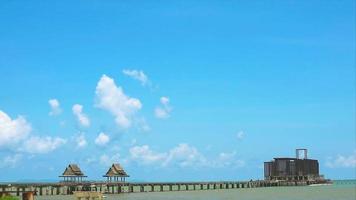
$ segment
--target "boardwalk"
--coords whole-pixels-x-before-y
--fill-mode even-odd
[[[307,182],[269,181],[259,181],[232,181],[210,182],[159,182],[127,183],[121,182],[90,182],[72,183],[68,182],[50,183],[6,183],[0,184],[0,192],[10,193],[17,196],[21,196],[23,192],[31,191],[36,193],[34,195],[72,195],[76,191],[95,191],[108,194],[113,194],[137,192],[158,192],[179,191],[202,190],[232,189],[247,188],[265,187],[288,186],[302,186],[312,184],[311,182]]]

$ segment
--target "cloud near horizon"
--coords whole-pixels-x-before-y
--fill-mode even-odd
[[[20,151],[22,151],[33,154],[43,154],[48,153],[53,151],[62,145],[63,145],[67,142],[65,139],[57,137],[53,138],[48,136],[44,137],[32,136],[34,137],[31,137],[24,142],[24,145],[21,149],[20,147]]]
[[[353,154],[346,156],[342,155],[338,155],[335,157],[331,157],[327,160],[326,165],[326,167],[331,168],[356,168],[356,149],[353,153]]]
[[[0,168],[15,168],[22,159],[23,157],[23,155],[21,154],[15,153],[17,154],[11,155],[6,156],[0,160]]]
[[[222,168],[226,167],[239,168],[245,166],[245,160],[237,159],[236,152],[229,153],[221,152],[217,158],[211,158],[209,159],[204,155],[195,147],[185,143],[181,143],[166,152],[157,152],[151,149],[149,145],[134,146],[129,149],[130,156],[127,160],[138,164],[139,165],[154,165],[160,167],[173,167],[188,168],[186,167],[195,168],[199,167],[218,168]]]
[[[6,148],[12,151],[16,152],[20,152],[34,154],[41,154],[48,153],[53,151],[62,145],[66,143],[66,140],[58,137],[54,138],[47,136],[43,137],[37,136],[31,134],[32,128],[30,124],[26,120],[24,117],[20,116],[16,119],[12,119],[4,112],[0,110],[0,148]]]
[[[6,147],[10,148],[16,145],[26,139],[30,133],[32,129],[31,124],[27,122],[25,118],[23,116],[19,116],[15,119],[11,119],[6,113],[0,110],[0,148],[2,148]]]

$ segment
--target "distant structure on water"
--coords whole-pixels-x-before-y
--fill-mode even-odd
[[[85,175],[77,164],[69,164],[64,171],[60,177],[63,178],[62,182],[83,182],[83,178],[84,178],[88,177]],[[114,163],[103,177],[107,177],[107,182],[125,182],[127,177],[129,177],[129,176],[120,164],[116,163]]]
[[[264,164],[264,174],[265,180],[291,181],[319,181],[324,180],[324,176],[319,174],[319,165],[318,160],[308,159],[308,149],[296,149],[296,158],[276,158],[272,161],[266,162]],[[304,157],[300,159],[300,152],[304,152]]]
[[[62,177],[64,182],[82,182],[84,177],[86,177],[77,164],[69,164],[66,168],[65,170],[60,177]]]
[[[118,182],[120,177],[120,179],[121,182],[125,182],[125,178],[130,176],[125,172],[125,171],[120,164],[116,163],[111,166],[107,172],[103,177],[106,177],[108,182]]]

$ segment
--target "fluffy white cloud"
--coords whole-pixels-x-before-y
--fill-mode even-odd
[[[106,134],[102,132],[97,136],[97,138],[95,140],[95,144],[99,146],[103,146],[107,144],[110,140],[110,137]]]
[[[9,147],[17,144],[23,140],[30,134],[31,130],[31,126],[26,120],[24,117],[20,116],[15,119],[11,119],[6,113],[0,110],[0,148],[3,147]]]
[[[115,121],[118,126],[122,128],[128,128],[131,126],[134,114],[142,108],[142,105],[139,99],[129,97],[124,93],[122,88],[117,86],[112,78],[105,75],[103,75],[99,81],[96,88],[96,105],[97,107],[108,111],[115,116]]]
[[[194,168],[198,167],[219,168],[226,168],[224,167],[234,168],[245,167],[245,163],[242,159],[237,159],[236,152],[228,153],[220,153],[218,157],[208,159],[195,147],[185,143],[181,143],[167,152],[156,152],[151,149],[148,145],[136,146],[129,149],[130,157],[128,160],[135,162],[141,165],[153,165],[161,167],[172,167],[177,166],[183,168],[187,167]]]
[[[327,162],[326,161],[326,166],[330,168],[356,168],[356,151],[354,151],[354,153],[348,156],[338,155],[337,157],[333,158],[329,158]]]
[[[56,99],[50,99],[48,102],[50,106],[51,110],[49,113],[49,115],[53,116],[58,115],[63,111],[61,110],[59,101]]]
[[[5,157],[1,160],[0,161],[0,168],[10,168],[8,167],[12,168],[16,167],[19,162],[21,161],[23,156],[20,154],[14,154],[16,155],[11,155],[10,157],[10,155]]]
[[[126,75],[136,80],[140,81],[143,86],[147,85],[149,82],[148,78],[145,73],[141,70],[131,70],[125,69],[121,72]]]
[[[239,131],[236,135],[236,136],[238,140],[242,140],[245,136],[245,133],[243,131]]]
[[[80,124],[81,125],[86,127],[90,126],[90,121],[86,114],[83,113],[83,106],[79,104],[74,104],[76,105],[73,105],[72,109],[73,113],[77,118],[77,119]]]
[[[7,114],[0,110],[0,147],[6,147],[15,152],[29,153],[34,154],[39,154],[48,153],[56,149],[60,146],[66,143],[66,140],[56,137],[57,138],[47,137],[40,137],[31,135],[31,126],[24,118],[20,116],[16,119],[11,119]],[[14,157],[13,159],[9,158],[4,160],[3,163],[12,163],[19,160],[19,157]]]
[[[66,140],[58,137],[54,138],[50,137],[42,137],[33,136],[35,137],[31,137],[25,141],[24,142],[23,147],[19,149],[21,149],[21,151],[24,151],[28,153],[41,154],[48,153],[53,151],[62,145],[66,143]]]
[[[202,166],[207,164],[207,160],[206,159],[196,148],[184,143],[182,143],[175,147],[170,150],[168,155],[163,164],[165,166],[170,164],[175,163],[182,167],[197,166]]]
[[[83,148],[87,146],[87,141],[84,134],[82,133],[83,134],[79,134],[75,139],[75,140],[77,144],[77,148]]]
[[[139,163],[140,164],[149,164],[160,163],[164,161],[166,159],[167,155],[164,153],[157,153],[151,150],[149,146],[148,145],[144,145],[142,146],[135,146],[129,149],[130,155],[130,159]]]
[[[168,97],[161,97],[160,100],[161,105],[155,108],[155,116],[158,118],[165,119],[163,118],[168,118],[172,109],[169,103],[170,102]]]

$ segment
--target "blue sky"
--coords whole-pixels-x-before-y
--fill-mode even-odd
[[[70,162],[78,163],[90,179],[101,179],[111,162],[120,162],[131,176],[131,180],[148,181],[193,180],[238,180],[263,178],[262,163],[278,156],[294,156],[294,149],[298,147],[309,148],[309,156],[319,160],[321,172],[330,178],[355,178],[356,157],[355,136],[355,1],[179,1],[173,2],[151,1],[94,1],[1,1],[0,6],[0,131],[0,167],[4,173],[0,175],[0,181],[31,180],[55,180]]]

